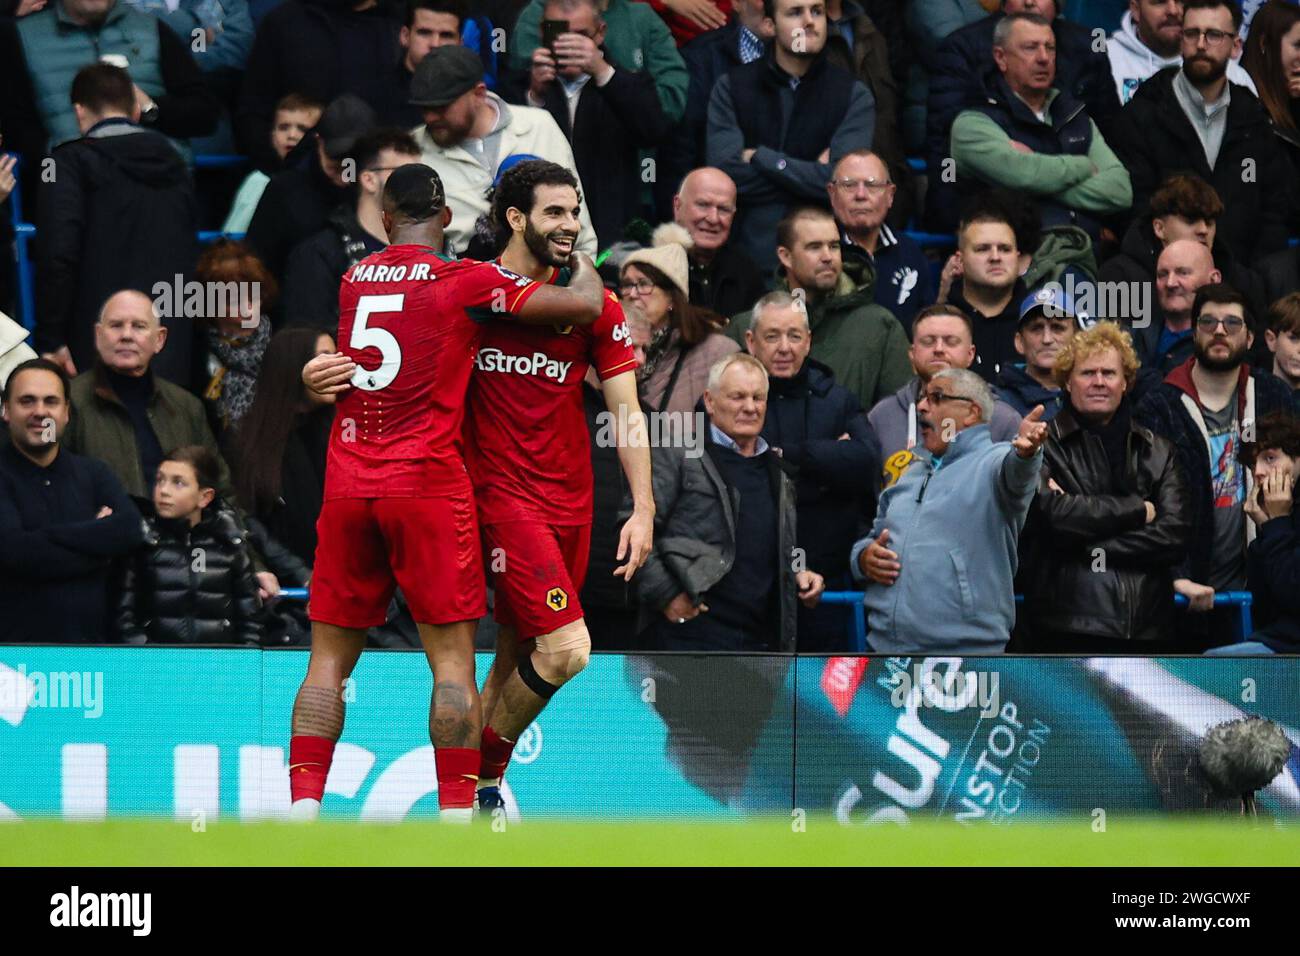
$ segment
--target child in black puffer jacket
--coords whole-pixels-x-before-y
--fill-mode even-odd
[[[240,527],[234,513],[217,502],[215,488],[219,471],[215,456],[203,446],[185,446],[166,454],[158,469],[153,494],[153,515],[146,517],[145,543],[128,560],[118,620],[120,637],[129,644],[258,644],[263,634],[262,612],[245,530]]]

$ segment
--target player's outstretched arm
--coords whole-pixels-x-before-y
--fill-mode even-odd
[[[533,324],[590,325],[598,319],[603,309],[605,290],[593,263],[585,254],[574,252],[571,257],[572,273],[568,286],[542,285],[520,306],[517,316],[522,322]]]

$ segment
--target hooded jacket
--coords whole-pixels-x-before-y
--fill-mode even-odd
[[[921,381],[918,377],[914,377],[894,393],[878,402],[869,412],[868,419],[882,450],[885,467],[893,472],[903,467],[916,455],[927,454],[922,446],[917,405]],[[1010,441],[1017,435],[1022,416],[1010,405],[998,398],[990,422],[990,435],[994,442]],[[911,452],[904,458],[891,464],[891,459],[900,452]]]
[[[1181,52],[1169,57],[1160,57],[1139,39],[1131,12],[1126,10],[1123,15],[1119,29],[1112,33],[1106,45],[1106,53],[1121,106],[1128,102],[1142,83],[1161,70],[1171,67],[1180,67],[1182,63]],[[1227,77],[1229,81],[1248,88],[1253,93],[1257,92],[1252,78],[1237,60],[1230,60],[1227,69]]]
[[[127,563],[118,617],[119,634],[126,644],[257,644],[263,635],[260,600],[244,529],[237,524],[234,513],[219,504],[219,500],[204,511],[198,524],[192,527],[183,519],[163,519],[150,512],[145,519],[145,537],[142,545]]]
[[[1183,560],[1191,526],[1191,504],[1173,445],[1147,428],[1130,423],[1123,466],[1124,487],[1116,489],[1102,440],[1081,426],[1070,407],[1053,418],[1044,448],[1043,472],[1021,543],[1025,600],[1023,615],[1031,640],[1045,640],[1054,635],[1091,635],[1109,640],[1168,641],[1174,637],[1171,567]],[[1156,519],[1146,524],[1146,501],[1155,505]],[[1063,490],[1059,494],[1048,486],[1049,478]]]
[[[364,231],[358,219],[354,203],[340,203],[328,216],[325,227],[294,247],[288,257],[283,286],[283,308],[285,325],[314,327],[333,335],[338,332],[338,296],[342,277],[354,264],[386,246]]]
[[[67,345],[79,370],[91,368],[96,358],[94,326],[106,298],[120,289],[136,289],[154,298],[156,282],[172,288],[178,275],[187,281],[197,260],[197,203],[190,175],[179,153],[165,137],[123,119],[108,119],[94,126],[84,138],[60,146],[51,154],[58,174],[39,193],[38,302],[34,347],[43,354]],[[193,316],[163,315],[169,336],[166,348],[152,362],[155,372],[185,388],[193,381]]]
[[[1193,357],[1172,371],[1140,401],[1134,413],[1134,421],[1170,441],[1177,449],[1190,500],[1191,535],[1186,559],[1174,569],[1174,577],[1205,583],[1209,578],[1213,563],[1213,500],[1211,480],[1208,436],[1195,385],[1192,379]],[[1279,378],[1243,364],[1240,370],[1240,384],[1237,395],[1239,421],[1245,425],[1273,413],[1294,415],[1291,391]],[[1253,493],[1253,476],[1247,468],[1244,474],[1247,496]],[[1252,534],[1251,522],[1247,521],[1247,538]]]
[[[1271,519],[1259,527],[1256,538],[1249,547],[1247,561],[1247,580],[1254,599],[1253,619],[1257,629],[1249,639],[1262,642],[1277,653],[1300,654],[1300,509],[1294,506],[1289,515]]]
[[[834,291],[824,296],[809,299],[807,309],[812,338],[811,357],[831,369],[837,383],[855,394],[863,408],[869,408],[905,383],[912,375],[906,333],[891,312],[875,303],[873,284],[856,271],[855,261],[846,259]],[[751,325],[752,313],[747,311],[733,318],[725,332],[744,347],[744,333]],[[777,289],[791,291],[788,279],[783,276],[777,282]]]
[[[864,600],[868,616],[868,646],[873,653],[895,655],[1000,654],[1008,642],[1015,619],[1013,583],[1018,563],[1017,541],[1038,484],[1042,460],[1041,449],[1028,459],[1021,458],[1009,443],[991,442],[988,425],[981,424],[959,431],[940,460],[925,456],[915,459],[895,484],[883,491],[870,535],[854,545],[849,564],[856,580],[864,580],[857,562],[862,551],[885,530],[889,530],[888,547],[897,553],[901,571],[893,586],[868,583]]]

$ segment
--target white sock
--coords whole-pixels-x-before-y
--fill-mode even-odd
[[[440,821],[445,822],[462,824],[471,823],[473,819],[473,808],[442,808],[439,813]]]
[[[476,789],[480,790],[486,787],[498,787],[500,782],[500,778],[481,778],[478,780]]]
[[[296,821],[313,821],[319,818],[321,802],[310,798],[303,798],[292,802],[289,819]]]

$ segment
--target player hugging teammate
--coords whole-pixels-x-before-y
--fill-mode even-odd
[[[478,783],[483,808],[500,806],[498,783],[518,737],[555,692],[585,666],[591,646],[577,597],[586,570],[592,503],[590,457],[580,386],[590,367],[602,381],[606,404],[629,433],[642,425],[634,378],[635,363],[621,309],[586,257],[572,252],[579,228],[577,181],[565,168],[538,161],[513,166],[497,187],[494,221],[508,241],[499,264],[451,260],[439,252],[449,215],[436,172],[418,163],[394,171],[384,192],[384,220],[392,245],[358,264],[345,276],[340,293],[339,354],[314,358],[303,373],[310,388],[339,395],[329,454],[310,607],[314,638],[308,672],[295,702],[289,758],[294,818],[315,818],[344,716],[342,689],[362,650],[367,628],[381,622],[396,585],[402,586],[435,677],[429,731],[436,752],[439,803],[444,819],[469,819]],[[618,452],[633,491],[634,513],[621,534],[618,574],[629,579],[650,552],[653,517],[648,446],[621,434]],[[474,671],[474,624],[485,610],[484,556],[496,586],[497,656],[480,701]],[[470,377],[479,348],[499,361],[483,361]]]

